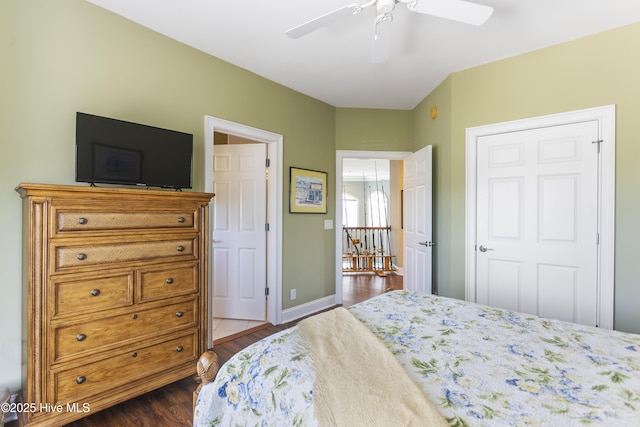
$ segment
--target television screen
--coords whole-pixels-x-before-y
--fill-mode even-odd
[[[78,112],[76,118],[76,182],[121,184],[171,188],[192,188],[192,161],[193,135],[186,133],[139,124]]]

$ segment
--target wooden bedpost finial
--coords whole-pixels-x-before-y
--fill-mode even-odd
[[[214,351],[206,350],[200,357],[197,364],[197,373],[203,384],[209,383],[213,381],[219,369],[219,360],[217,355]]]
[[[193,393],[193,408],[195,411],[198,396],[201,389],[205,384],[213,382],[219,369],[219,359],[217,354],[210,350],[206,350],[200,357],[197,363],[197,373],[200,383],[196,390]]]

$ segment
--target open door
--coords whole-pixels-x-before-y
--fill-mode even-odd
[[[267,153],[267,145],[263,143],[216,145],[214,156],[214,191],[216,195],[213,216],[213,314],[220,318],[253,320],[266,321],[266,303],[265,290],[267,286],[266,248],[266,201],[265,160]]]
[[[432,252],[434,244],[432,240],[432,146],[427,146],[405,158],[403,173],[404,184],[403,199],[404,247],[404,289],[428,293],[432,293]]]

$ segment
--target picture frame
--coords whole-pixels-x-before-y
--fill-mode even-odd
[[[290,186],[289,209],[289,213],[327,213],[327,173],[325,172],[295,167],[290,167]]]

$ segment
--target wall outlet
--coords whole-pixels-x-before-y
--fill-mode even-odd
[[[290,300],[292,301],[296,299],[296,289],[291,289],[290,292]]]

